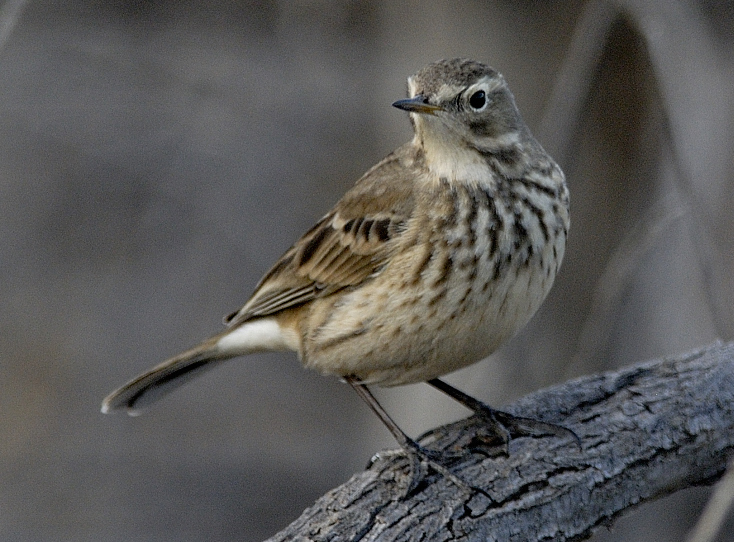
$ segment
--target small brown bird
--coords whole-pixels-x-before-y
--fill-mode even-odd
[[[227,359],[263,351],[294,350],[305,367],[345,379],[381,418],[405,449],[421,454],[419,446],[399,429],[373,397],[365,385],[393,386],[425,381],[492,419],[492,410],[437,378],[485,358],[510,338],[532,317],[550,290],[563,258],[569,222],[569,195],[561,169],[528,131],[503,76],[488,66],[471,60],[457,59],[435,62],[409,78],[409,97],[392,105],[409,112],[415,137],[369,170],[330,212],[292,246],[261,280],[246,305],[226,318],[227,330],[149,370],[104,399],[102,412],[124,409],[132,414],[205,369]]]

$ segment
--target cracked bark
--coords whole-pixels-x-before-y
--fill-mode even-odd
[[[430,449],[467,452],[445,462],[452,472],[472,486],[469,492],[430,470],[417,489],[401,501],[398,497],[407,478],[408,462],[401,453],[385,454],[368,469],[326,494],[284,530],[269,541],[468,540],[526,541],[547,540],[583,540],[631,507],[693,485],[712,483],[722,474],[734,449],[734,343],[716,343],[694,353],[647,362],[615,371],[581,378],[532,394],[503,409],[507,412],[565,426],[581,437],[581,449],[572,440],[546,436],[514,438],[507,457],[489,440],[476,416],[433,430],[423,442]]]

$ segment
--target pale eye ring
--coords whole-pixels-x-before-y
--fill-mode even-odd
[[[473,93],[469,99],[468,104],[469,102],[470,107],[476,111],[480,111],[486,106],[487,102],[486,94],[484,90],[480,90]]]

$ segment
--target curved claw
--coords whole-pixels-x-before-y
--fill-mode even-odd
[[[466,481],[452,473],[440,461],[446,459],[446,455],[439,451],[426,449],[412,440],[408,440],[401,449],[380,452],[371,458],[367,468],[371,468],[379,460],[386,460],[393,456],[398,455],[406,457],[409,463],[409,472],[407,478],[407,482],[398,495],[396,500],[404,500],[416,490],[425,477],[429,468],[444,477],[463,492],[471,492],[472,488]]]
[[[513,415],[502,411],[496,410],[441,380],[437,378],[428,381],[427,383],[453,398],[489,422],[489,427],[494,434],[504,445],[506,454],[509,450],[509,442],[513,433],[526,436],[554,435],[560,437],[571,437],[581,450],[581,440],[574,432],[562,426],[528,418]]]
[[[580,449],[582,448],[582,442],[578,435],[573,431],[560,425],[542,421],[532,418],[524,417],[513,415],[503,411],[493,410],[493,416],[496,421],[506,428],[509,434],[514,434],[522,436],[555,436],[559,438],[571,438],[576,446]]]

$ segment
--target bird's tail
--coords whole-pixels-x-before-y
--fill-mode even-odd
[[[224,353],[212,341],[208,341],[194,348],[169,359],[150,369],[129,382],[106,397],[103,402],[101,409],[103,413],[124,410],[131,415],[137,415],[146,407],[166,394],[187,382],[192,378],[215,366],[220,362],[237,355]]]
[[[276,318],[266,317],[252,320],[229,329],[209,339],[198,346],[169,359],[151,369],[134,379],[105,398],[102,404],[102,412],[106,413],[118,410],[125,410],[132,415],[140,413],[143,408],[155,401],[165,394],[185,383],[205,370],[215,367],[219,362],[235,357],[264,351],[298,350],[300,345],[298,334],[282,326]]]

